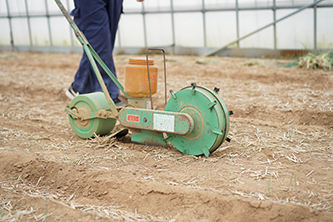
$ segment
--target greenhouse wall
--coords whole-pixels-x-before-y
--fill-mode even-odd
[[[167,53],[186,55],[204,55],[215,49],[221,49],[215,54],[223,56],[276,56],[278,52],[285,50],[320,51],[333,49],[333,30],[331,22],[333,18],[333,0],[318,1],[314,0],[222,0],[146,0],[142,3],[132,0],[124,0],[123,6],[124,12],[121,17],[117,35],[115,53],[138,54],[150,47],[161,47],[166,49]],[[64,52],[82,52],[80,44],[75,37],[67,21],[53,0],[0,0],[0,51]],[[66,9],[70,12],[74,7],[73,0],[61,0]],[[254,34],[240,40],[236,41],[250,33]],[[254,32],[266,26],[262,31]],[[300,10],[303,6],[310,6]]]

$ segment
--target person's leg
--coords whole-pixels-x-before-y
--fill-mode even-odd
[[[73,12],[74,20],[80,29],[84,34],[93,48],[113,73],[116,75],[112,54],[115,34],[111,34],[110,25],[109,0],[75,0],[76,9]],[[79,68],[75,76],[73,87],[81,93],[87,93],[101,91],[101,88],[88,59],[85,53],[83,53]],[[117,98],[119,95],[119,90],[118,88],[104,71],[105,70],[100,69],[102,76],[112,98]],[[113,10],[118,16],[117,24],[118,23],[121,10],[121,5],[115,5],[119,8],[114,8]],[[120,12],[117,14],[117,9]]]
[[[118,25],[121,13],[122,13],[122,8],[123,0],[104,0],[109,3],[106,9],[108,12],[109,27],[110,37],[108,40],[111,45],[112,51],[113,52]],[[105,82],[110,94],[113,99],[119,97],[119,89],[111,79],[112,78],[107,78],[109,79],[105,79]],[[116,72],[113,58],[113,54],[111,52],[110,57],[110,62],[108,66],[112,72],[116,77]]]
[[[111,39],[112,48],[114,48],[115,41],[120,17],[122,12],[122,8],[123,0],[112,0],[114,1],[109,1],[109,5],[108,9],[110,29]]]

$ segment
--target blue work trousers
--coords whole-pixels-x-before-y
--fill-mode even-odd
[[[79,28],[84,34],[90,44],[115,76],[117,77],[113,57],[113,50],[119,21],[122,10],[122,6],[123,0],[74,0],[75,8],[71,13],[75,22]],[[73,88],[75,89],[80,93],[88,93],[102,91],[99,83],[85,52],[83,52],[79,67],[74,77]],[[102,68],[98,65],[101,74],[112,99],[119,97],[119,89]]]

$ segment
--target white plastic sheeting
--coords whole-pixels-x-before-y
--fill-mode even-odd
[[[143,4],[133,0],[124,0],[124,13],[121,18],[116,43],[117,47],[152,47],[173,45],[187,47],[203,47],[218,48],[237,39],[236,0],[145,0]],[[14,45],[39,46],[79,46],[78,42],[73,35],[68,23],[60,13],[59,9],[53,0],[0,0],[0,45],[10,45],[12,33]],[[314,49],[314,8],[309,8],[281,22],[276,25],[276,39],[277,49]],[[273,22],[273,0],[238,0],[238,16],[239,38],[263,26]],[[317,39],[316,46],[319,49],[333,48],[333,31],[331,21],[333,21],[333,7],[318,7],[316,11],[316,35]],[[239,45],[242,48],[274,48],[274,35],[273,26],[268,28],[241,41]],[[276,20],[294,11],[301,6],[314,2],[312,0],[276,0],[276,7],[286,7],[276,10]],[[62,2],[69,11],[73,10],[74,5],[72,0],[62,0]],[[318,5],[333,5],[333,0],[326,0]],[[255,8],[262,8],[256,11]]]

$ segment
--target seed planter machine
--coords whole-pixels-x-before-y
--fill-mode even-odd
[[[131,141],[135,143],[167,147],[168,141],[183,154],[192,155],[200,155],[204,154],[207,157],[213,152],[225,141],[231,142],[228,136],[230,123],[229,118],[233,111],[228,111],[226,106],[222,100],[218,95],[219,89],[217,88],[211,90],[205,87],[198,86],[194,83],[181,89],[177,92],[169,91],[171,95],[168,101],[167,100],[165,54],[164,49],[146,49],[146,66],[147,84],[149,88],[149,96],[140,98],[131,96],[124,88],[97,54],[83,34],[78,28],[62,4],[60,0],[55,0],[58,6],[74,31],[77,38],[80,42],[91,63],[92,67],[101,86],[103,92],[97,92],[86,94],[81,94],[73,99],[65,109],[72,129],[80,138],[89,138],[99,135],[103,136],[110,133],[115,127],[118,120],[123,128],[109,136],[125,136],[130,129],[131,133]],[[164,110],[159,110],[153,109],[151,82],[151,78],[148,55],[148,50],[159,50],[163,52],[164,62],[165,100],[166,105]],[[100,65],[128,99],[128,105],[124,107],[116,107],[107,89],[97,66],[96,62]]]

